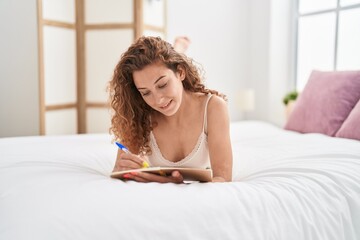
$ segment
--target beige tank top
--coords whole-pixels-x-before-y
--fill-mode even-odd
[[[152,154],[148,156],[148,161],[152,167],[160,166],[165,167],[187,167],[206,168],[210,168],[211,166],[210,162],[208,146],[207,137],[207,106],[210,99],[212,95],[208,93],[208,97],[206,101],[204,113],[203,125],[203,129],[201,133],[195,146],[189,155],[179,161],[175,162],[170,161],[164,158],[158,146],[153,132],[150,132],[150,145],[152,152]]]

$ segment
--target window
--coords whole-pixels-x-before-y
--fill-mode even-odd
[[[297,35],[296,75],[296,87],[300,92],[304,87],[312,70],[315,69],[324,71],[339,70],[360,70],[360,0],[298,0],[297,17],[298,26]]]

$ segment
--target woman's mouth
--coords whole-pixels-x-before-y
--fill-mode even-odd
[[[165,109],[171,104],[172,100],[171,99],[168,103],[160,107],[161,109]]]

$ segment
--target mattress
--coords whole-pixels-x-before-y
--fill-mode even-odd
[[[233,181],[225,183],[202,183],[180,184],[140,183],[109,178],[115,161],[117,148],[111,141],[111,136],[104,134],[92,134],[53,136],[40,136],[5,138],[0,139],[0,239],[186,239],[248,239],[339,240],[343,239],[352,240],[360,239],[360,141],[331,137],[319,134],[301,134],[284,130],[268,123],[255,121],[231,122],[231,134],[233,154]]]

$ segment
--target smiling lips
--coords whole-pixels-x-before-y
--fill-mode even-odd
[[[165,109],[169,106],[172,101],[171,99],[166,105],[160,107],[161,109]]]

